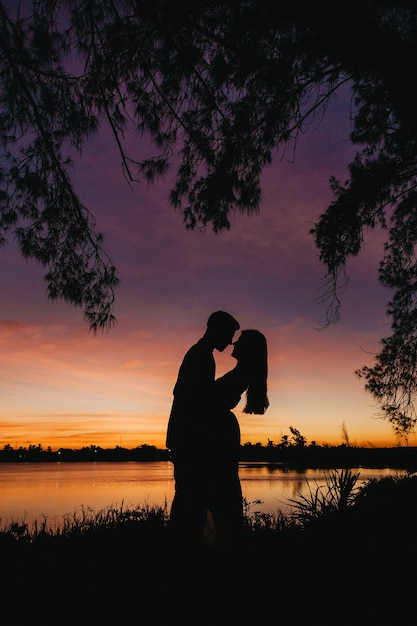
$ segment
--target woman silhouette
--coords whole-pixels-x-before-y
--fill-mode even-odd
[[[269,405],[267,394],[267,376],[268,372],[267,355],[267,344],[265,336],[257,330],[244,330],[233,346],[232,356],[237,360],[236,366],[215,382],[214,412],[210,437],[210,446],[214,461],[209,498],[209,509],[212,515],[218,543],[221,547],[228,548],[236,545],[243,529],[243,506],[241,486],[239,476],[240,438],[240,429],[238,421],[232,410],[239,402],[242,395],[246,393],[246,402],[242,412],[248,414],[264,414]]]

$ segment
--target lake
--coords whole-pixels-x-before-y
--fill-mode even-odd
[[[170,461],[152,462],[116,462],[44,463],[0,463],[0,528],[11,521],[24,521],[30,525],[35,521],[47,520],[48,527],[53,528],[60,524],[66,515],[72,517],[85,511],[97,513],[111,507],[128,509],[148,505],[164,506],[165,502],[170,509],[174,491],[173,466]],[[261,463],[241,463],[239,471],[244,498],[250,503],[249,513],[256,511],[276,514],[280,509],[285,515],[291,511],[290,500],[309,493],[309,486],[314,490],[320,485],[325,485],[328,470],[288,470],[276,465]],[[367,479],[393,475],[402,475],[406,473],[398,470],[357,468],[360,473],[359,484]]]

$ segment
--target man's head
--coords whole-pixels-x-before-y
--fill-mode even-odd
[[[221,352],[229,345],[232,343],[235,332],[239,330],[240,326],[236,319],[228,313],[224,311],[216,311],[209,316],[207,323],[207,329],[205,335],[210,340],[212,347]]]

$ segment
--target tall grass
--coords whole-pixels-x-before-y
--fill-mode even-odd
[[[41,521],[36,520],[30,525],[24,521],[17,521],[13,520],[0,528],[0,535],[6,535],[14,540],[26,543],[31,543],[36,539],[48,537],[60,537],[64,538],[78,536],[93,532],[119,529],[135,526],[135,527],[143,525],[162,528],[168,524],[169,514],[167,501],[162,506],[145,504],[132,508],[124,508],[123,501],[120,507],[109,506],[96,512],[89,508],[81,507],[80,511],[75,512],[71,515],[65,515],[62,522],[51,526],[45,516]]]
[[[339,470],[332,470],[329,472],[325,472],[325,485],[320,485],[316,482],[314,488],[307,478],[308,495],[304,495],[299,492],[297,499],[288,499],[293,508],[291,515],[292,519],[298,524],[304,527],[313,521],[337,513],[343,513],[354,504],[356,496],[359,492],[359,488],[357,482],[360,476],[360,472],[353,472],[350,468]]]

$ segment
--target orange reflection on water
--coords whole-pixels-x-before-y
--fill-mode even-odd
[[[85,514],[93,515],[114,508],[133,509],[139,507],[167,505],[169,511],[174,493],[173,464],[168,461],[155,462],[37,463],[0,463],[0,489],[2,496],[0,504],[0,526],[12,521],[24,521],[31,525],[35,520],[40,521],[46,520],[49,527],[53,528],[61,524],[65,516],[81,518]],[[242,463],[239,471],[242,487],[243,496],[250,505],[249,512],[258,511],[275,514],[280,510],[285,514],[291,511],[291,501],[301,494],[308,495],[309,485],[313,491],[320,485],[326,485],[326,470],[308,470],[304,471],[284,470],[278,466],[259,463]],[[360,469],[360,481],[400,473],[391,469],[374,470]]]

